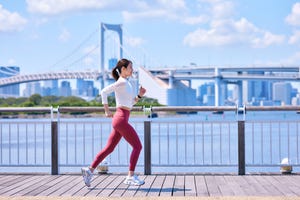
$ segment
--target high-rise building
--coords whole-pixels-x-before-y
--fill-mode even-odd
[[[63,96],[71,96],[72,92],[71,85],[69,81],[63,81],[61,82],[60,95]]]
[[[213,82],[209,82],[204,84],[199,87],[199,97],[202,104],[207,106],[211,106],[215,105],[215,86]]]
[[[267,100],[271,100],[272,96],[272,84],[270,81],[266,81],[257,80],[253,81],[248,81],[247,88],[247,92],[248,102],[255,101]],[[253,72],[248,72],[248,74],[255,75],[262,75],[266,72],[260,71],[255,71]]]
[[[0,66],[0,78],[4,78],[14,76],[19,74],[20,72],[20,68],[16,66]],[[19,96],[20,94],[20,88],[19,84],[14,84],[12,85],[11,85],[0,87],[0,94],[8,95]]]
[[[41,94],[41,90],[42,91],[40,82],[29,82],[25,84],[27,85],[26,86],[23,92],[23,96],[28,97],[34,94]]]
[[[282,104],[287,105],[291,105],[291,99],[292,99],[291,95],[292,89],[291,83],[283,82],[277,82],[273,84],[273,101],[280,101],[281,103]]]
[[[58,96],[59,94],[58,80],[47,80],[49,81],[44,81],[42,96]]]
[[[85,89],[84,86],[84,81],[85,83],[84,79],[76,79],[76,90],[77,90],[76,94],[81,96],[82,95],[83,95]]]
[[[76,94],[80,96],[94,97],[98,95],[99,94],[99,90],[98,89],[94,87],[94,81],[89,80],[77,79],[77,83],[76,84],[77,88],[77,92]]]

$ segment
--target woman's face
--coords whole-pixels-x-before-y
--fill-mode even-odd
[[[128,77],[132,76],[133,71],[132,64],[133,63],[129,63],[126,69],[124,66],[124,73],[126,77]]]

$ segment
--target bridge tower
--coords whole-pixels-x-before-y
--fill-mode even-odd
[[[104,49],[105,43],[104,38],[104,34],[106,30],[109,30],[117,32],[119,37],[120,45],[119,53],[120,52],[119,58],[120,60],[123,56],[123,35],[122,24],[111,24],[101,23],[101,43],[100,52],[101,56],[100,59],[101,60],[100,67],[102,75],[103,75],[101,81],[101,89],[105,88],[104,87],[104,80],[106,79],[104,76],[104,71],[105,73],[104,66],[104,56],[105,58]]]
[[[216,66],[215,71],[215,106],[220,106],[221,104],[221,87],[220,89],[221,85],[221,78],[219,69]]]

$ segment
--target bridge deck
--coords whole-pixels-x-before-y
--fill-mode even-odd
[[[145,180],[145,184],[141,186],[128,186],[122,183],[126,174],[118,174],[96,175],[94,177],[91,188],[87,188],[83,183],[81,175],[77,174],[55,175],[33,174],[0,174],[0,199],[4,198],[7,199],[24,198],[24,199],[35,196],[42,198],[64,198],[68,199],[72,197],[91,197],[92,199],[96,197],[121,197],[125,199],[135,197],[140,200],[143,197],[163,197],[168,199],[172,196],[185,197],[183,198],[192,197],[267,197],[271,198],[275,197],[300,197],[300,174],[285,175],[275,174],[270,174],[260,175],[262,174],[240,176],[228,174],[213,175],[209,174],[159,174],[144,176],[144,175],[139,176]]]

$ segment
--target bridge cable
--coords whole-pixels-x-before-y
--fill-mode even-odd
[[[98,32],[99,30],[99,28],[97,28],[97,29],[92,32],[92,33],[88,35],[88,37],[83,40],[75,49],[65,56],[60,59],[49,67],[52,68],[56,66],[60,63],[61,63],[70,57],[78,51],[79,51],[82,46],[94,36],[94,34]]]

